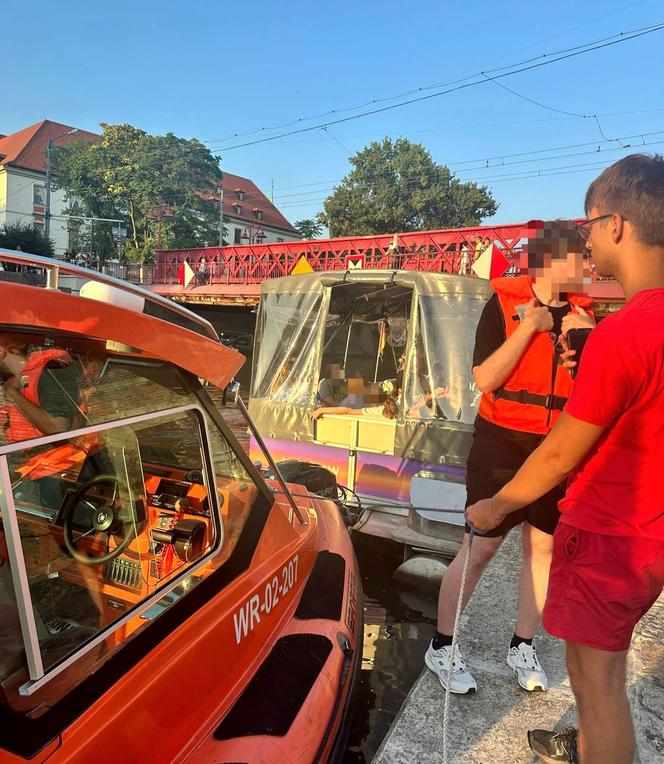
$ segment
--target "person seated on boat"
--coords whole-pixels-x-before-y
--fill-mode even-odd
[[[336,404],[342,399],[345,388],[345,384],[343,367],[340,362],[333,362],[328,364],[327,373],[327,377],[322,378],[319,383],[318,394],[318,400],[322,405],[329,406]]]
[[[361,409],[366,402],[364,393],[365,383],[362,375],[358,372],[354,372],[347,379],[347,395],[340,403],[340,407],[347,407],[353,409]]]
[[[5,404],[0,410],[0,423],[4,428],[6,440],[11,443],[64,431],[69,427],[77,410],[78,384],[71,357],[65,350],[54,347],[36,347],[20,341],[9,335],[0,335],[0,374],[4,379],[2,385]]]

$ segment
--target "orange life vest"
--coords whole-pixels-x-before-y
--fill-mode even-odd
[[[480,402],[479,413],[482,418],[499,426],[518,431],[546,435],[553,426],[570,394],[573,382],[569,371],[559,363],[555,350],[555,343],[548,332],[541,332],[534,335],[523,355],[509,377],[499,389],[483,395]],[[528,276],[495,278],[491,282],[492,289],[496,292],[505,322],[506,338],[510,337],[520,324],[519,313],[535,295],[532,288],[533,279]],[[567,295],[573,313],[580,307],[591,315],[590,306],[593,300],[585,295]]]
[[[66,351],[55,348],[46,348],[32,351],[28,356],[20,378],[22,395],[30,402],[37,406],[41,406],[39,398],[39,382],[48,363],[57,362],[64,367],[71,363],[71,357]],[[6,438],[11,443],[42,436],[44,433],[34,426],[27,417],[22,414],[15,405],[10,404],[4,408],[7,415]]]

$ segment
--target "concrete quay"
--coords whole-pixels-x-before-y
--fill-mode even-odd
[[[530,764],[536,760],[528,749],[526,733],[529,728],[559,729],[576,723],[574,701],[565,667],[563,644],[543,633],[534,640],[538,655],[549,677],[550,689],[545,693],[528,693],[520,689],[505,659],[514,624],[516,584],[520,559],[520,534],[516,529],[507,540],[486,572],[462,618],[461,645],[479,686],[476,694],[451,696],[448,738],[448,762],[456,764]],[[639,764],[661,764],[664,760],[664,595],[641,622],[634,636],[628,668],[629,695],[635,721]],[[425,668],[410,692],[373,760],[374,764],[439,764],[444,760],[442,735],[444,691],[435,675]]]

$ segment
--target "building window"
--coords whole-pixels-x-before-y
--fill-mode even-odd
[[[44,213],[45,203],[45,187],[37,184],[33,184],[33,208],[36,213],[39,206]]]
[[[240,204],[236,203],[235,205],[234,203],[234,210],[237,215],[242,215],[243,208],[242,207]]]
[[[282,242],[284,241],[283,237],[277,237],[276,240],[277,243]]]
[[[244,190],[237,188],[239,189],[235,189],[236,195],[238,200],[243,201],[245,200],[245,194]]]
[[[253,212],[256,219],[261,220],[263,219],[263,211],[257,208],[254,208]]]
[[[234,228],[234,244],[241,244],[241,237],[242,229],[238,228]]]
[[[45,196],[46,190],[44,186],[33,183],[33,226],[37,229],[43,232],[45,224]]]

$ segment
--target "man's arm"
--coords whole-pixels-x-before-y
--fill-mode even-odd
[[[28,401],[21,393],[14,381],[9,381],[4,386],[5,394],[22,414],[30,421],[32,425],[46,435],[49,435],[64,431],[68,427],[66,418],[52,416],[42,408]]]
[[[507,340],[488,357],[483,363],[473,368],[473,375],[478,388],[484,393],[491,393],[502,385],[509,377],[523,355],[532,339],[537,333],[550,331],[553,326],[553,319],[549,310],[545,307],[538,307],[537,299],[532,299],[520,324]]]
[[[548,436],[536,450],[532,453],[512,480],[503,487],[493,498],[480,501],[468,508],[467,517],[472,526],[483,531],[490,530],[498,526],[507,515],[532,503],[561,482],[585,457],[604,431],[602,427],[585,422],[563,412]]]

